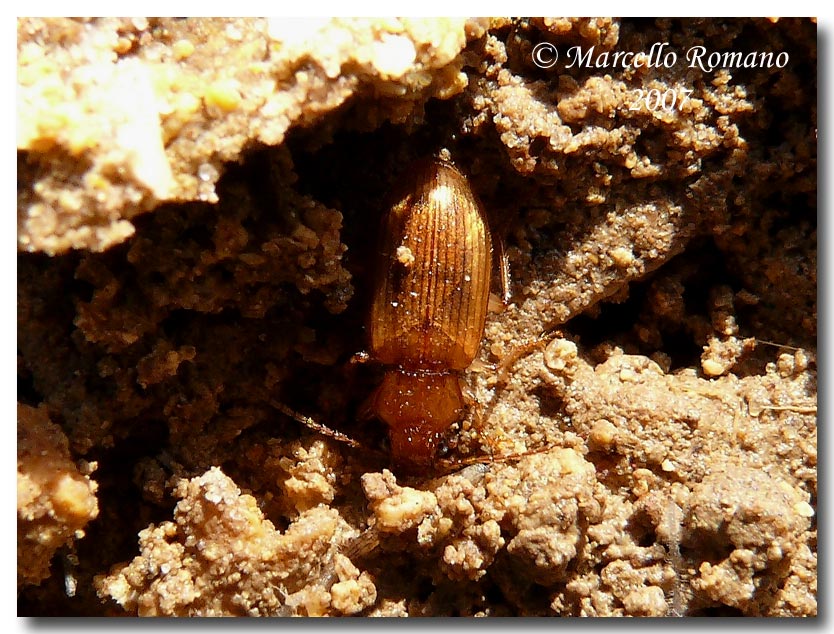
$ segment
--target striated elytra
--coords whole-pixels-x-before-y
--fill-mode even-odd
[[[375,272],[375,285],[369,319],[370,357],[388,367],[381,385],[370,397],[366,408],[388,425],[393,463],[403,468],[423,468],[434,462],[440,442],[450,425],[462,416],[464,405],[459,375],[472,363],[481,342],[489,298],[492,264],[492,241],[486,217],[465,176],[449,162],[436,158],[419,162],[406,172],[406,179],[394,193],[392,205],[383,216]]]

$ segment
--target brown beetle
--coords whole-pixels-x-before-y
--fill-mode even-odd
[[[382,383],[367,401],[366,409],[388,425],[393,463],[404,468],[423,468],[433,463],[443,433],[463,415],[464,403],[459,375],[471,364],[481,343],[489,299],[492,265],[492,240],[484,212],[464,176],[450,163],[440,158],[416,163],[395,196],[393,204],[383,217],[375,269],[375,286],[369,318],[370,358],[388,366]]]

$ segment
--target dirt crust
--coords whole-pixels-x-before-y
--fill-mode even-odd
[[[810,19],[483,19],[477,20],[21,19],[18,29],[18,611],[30,615],[311,615],[816,616],[817,188],[817,31]],[[470,180],[506,250],[512,274],[510,303],[489,315],[478,358],[462,377],[472,406],[452,432],[448,460],[429,473],[401,474],[385,461],[385,428],[360,413],[384,369],[352,359],[364,345],[377,225],[389,190],[407,175],[410,162],[445,149]],[[684,54],[697,45],[706,50],[787,53],[787,64],[706,70],[689,65]],[[650,52],[655,42],[678,54],[676,64],[570,65],[569,50]],[[354,449],[283,414],[279,403],[361,441]],[[534,63],[542,45],[560,55],[552,68]],[[648,93],[675,99],[675,107],[652,107]]]

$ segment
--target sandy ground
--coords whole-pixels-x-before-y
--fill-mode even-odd
[[[816,24],[809,20],[316,20],[18,20],[18,611],[30,615],[700,615],[805,616],[816,615],[816,252]],[[510,305],[490,313],[478,358],[463,377],[472,406],[453,430],[450,461],[427,473],[401,474],[384,459],[385,428],[357,416],[384,369],[350,360],[363,347],[376,229],[387,191],[405,177],[410,161],[448,148],[505,242],[512,273]],[[705,70],[687,63],[685,52],[700,45],[705,51],[786,52],[784,65]],[[311,430],[273,407],[277,401],[361,441],[356,449]],[[568,67],[572,49],[610,55],[596,67]],[[675,64],[647,63],[653,43],[678,54]],[[532,63],[543,42],[561,58],[551,69]],[[646,52],[641,64],[612,63],[616,51]]]

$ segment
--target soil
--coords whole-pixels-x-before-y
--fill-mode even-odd
[[[816,616],[817,186],[817,26],[810,19],[239,20],[232,19],[18,19],[18,614],[23,615],[153,615]],[[409,163],[447,148],[477,194],[506,250],[511,272],[510,302],[490,313],[478,357],[462,377],[472,405],[452,431],[448,458],[427,473],[401,474],[387,463],[385,427],[360,415],[385,369],[353,357],[363,346],[377,228],[387,192],[406,176]],[[786,53],[787,62],[705,70],[685,58],[694,46],[709,52]],[[285,414],[279,404],[360,441],[354,448]],[[551,68],[536,67],[535,46],[560,54]],[[648,56],[655,42],[678,55],[671,65]],[[613,63],[617,51],[646,52],[640,63]],[[595,64],[571,64],[570,51],[593,51]]]

